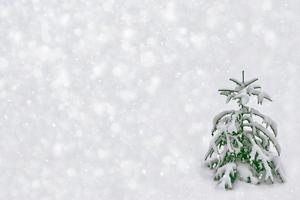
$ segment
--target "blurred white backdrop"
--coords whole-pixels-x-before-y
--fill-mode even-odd
[[[195,0],[186,1],[174,0],[126,0],[76,0],[70,1],[48,0],[0,0],[0,189],[0,199],[35,199],[40,200],[61,199],[142,200],[214,199],[218,198],[227,199],[296,199],[300,198],[299,183],[300,173],[299,144],[300,136],[299,109],[300,85],[298,80],[300,73],[300,2],[296,0],[211,1]],[[226,105],[224,97],[218,95],[217,89],[231,85],[229,77],[240,78],[243,68],[247,79],[257,77],[261,85],[273,98],[273,103],[266,102],[263,106],[255,106],[262,112],[269,115],[278,123],[279,141],[282,147],[282,159],[287,175],[287,183],[281,184],[254,186],[249,184],[237,183],[233,191],[227,192],[216,189],[216,184],[212,179],[213,173],[200,165],[207,149],[214,115],[223,110],[236,105]]]

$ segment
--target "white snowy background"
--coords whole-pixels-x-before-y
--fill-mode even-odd
[[[300,198],[300,157],[300,101],[300,36],[300,2],[296,0],[242,0],[238,1],[194,0],[80,0],[0,0],[0,200],[83,200],[147,200],[260,199],[281,199],[292,200]],[[213,116],[235,104],[225,105],[225,97],[219,95],[217,89],[234,85],[227,80],[231,77],[240,78],[242,68],[247,78],[258,77],[262,86],[273,98],[273,103],[266,102],[263,106],[255,106],[262,112],[272,117],[278,124],[279,133],[278,139],[282,147],[281,157],[287,177],[286,184],[262,185],[258,186],[237,182],[233,191],[223,191],[217,188],[213,178],[213,172],[202,166],[203,158],[208,147]]]

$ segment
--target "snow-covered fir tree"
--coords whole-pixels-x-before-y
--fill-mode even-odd
[[[234,181],[239,180],[254,184],[258,184],[263,182],[272,183],[276,180],[280,182],[284,182],[284,178],[279,160],[280,151],[280,147],[276,137],[277,135],[277,125],[271,118],[261,113],[257,110],[246,105],[248,104],[250,96],[257,96],[257,104],[262,104],[264,99],[272,101],[269,95],[262,90],[260,86],[255,84],[257,78],[246,81],[244,79],[244,70],[242,73],[242,82],[232,78],[230,80],[236,84],[235,89],[219,89],[220,95],[225,95],[227,98],[226,102],[232,101],[236,101],[239,107],[239,110],[230,110],[224,111],[214,117],[213,124],[212,135],[213,137],[210,143],[209,149],[205,156],[206,163],[208,167],[215,170],[214,180],[218,181],[220,186],[226,189],[232,189]]]

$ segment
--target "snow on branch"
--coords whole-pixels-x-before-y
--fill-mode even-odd
[[[217,130],[216,133],[211,140],[209,145],[209,149],[205,156],[205,160],[207,160],[209,157],[210,159],[214,152],[215,153],[218,159],[218,160],[223,159],[226,153],[229,152],[234,152],[234,147],[232,144],[232,139],[234,139],[239,140],[236,138],[235,138],[226,131],[221,130]],[[238,141],[238,145],[242,145],[239,141]],[[222,149],[221,150],[220,143],[222,147]],[[210,162],[209,159],[208,162]]]
[[[258,123],[256,122],[251,121],[253,120],[249,120],[252,118],[246,117],[248,118],[244,118],[250,121],[249,123],[244,123],[243,126],[245,127],[249,127],[253,130],[252,131],[257,129],[267,136],[273,144],[278,154],[279,155],[280,155],[281,149],[279,144],[277,140],[273,134],[267,129]],[[254,134],[256,133],[254,132],[253,132]]]
[[[237,92],[237,91],[230,89],[221,89],[217,90],[220,92],[220,95],[223,95],[228,97],[231,96],[236,92]]]
[[[272,159],[272,163],[274,166],[274,174],[275,172],[278,176],[281,182],[285,182],[285,174],[283,170],[282,163],[280,161],[278,156],[273,155]]]
[[[232,189],[232,185],[233,181],[232,180],[236,175],[236,171],[237,165],[234,163],[228,163],[223,166],[217,169],[217,171],[215,175],[215,180],[219,180],[219,186],[223,188],[230,189]]]
[[[250,95],[255,95],[257,96],[258,104],[262,104],[264,99],[266,99],[270,101],[272,101],[271,97],[265,92],[261,90],[255,89],[253,87],[249,86],[247,89],[247,93]]]
[[[240,163],[237,166],[237,170],[240,181],[241,180],[245,182],[256,184],[259,184],[259,179],[253,175],[253,173],[246,164]]]
[[[217,131],[217,132],[214,136],[210,142],[209,146],[209,150],[205,156],[205,159],[206,161],[209,156],[210,158],[213,153],[214,151],[217,154],[219,154],[218,148],[217,146],[222,139],[221,137],[222,133],[222,132]]]
[[[274,133],[276,137],[278,133],[277,129],[277,125],[275,121],[270,118],[270,117],[265,115],[261,113],[257,110],[253,108],[251,108],[251,114],[253,114],[257,116],[258,116],[263,119],[263,123],[265,123],[267,128],[268,128],[269,125],[270,127]]]
[[[225,116],[230,114],[234,114],[235,112],[235,110],[226,110],[228,111],[224,111],[218,114],[214,117],[213,121],[212,136],[214,132],[217,128],[217,125],[221,119]]]
[[[252,145],[251,155],[255,155],[257,152],[258,156],[258,160],[259,158],[262,162],[264,166],[265,172],[264,177],[265,175],[265,180],[269,180],[268,179],[273,183],[274,177],[273,179],[272,171],[271,167],[270,167],[268,162],[272,161],[271,160],[271,158],[262,151],[262,150],[255,141],[254,137],[252,132],[247,132],[246,136],[248,137]]]
[[[216,151],[217,155],[219,153],[217,145],[217,141],[220,136],[222,133],[221,132],[217,132],[217,133],[213,138],[210,143],[210,148],[212,148],[215,153]]]

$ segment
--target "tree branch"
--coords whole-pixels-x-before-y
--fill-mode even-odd
[[[243,84],[239,81],[233,78],[230,78],[229,80],[235,83],[240,86]]]

